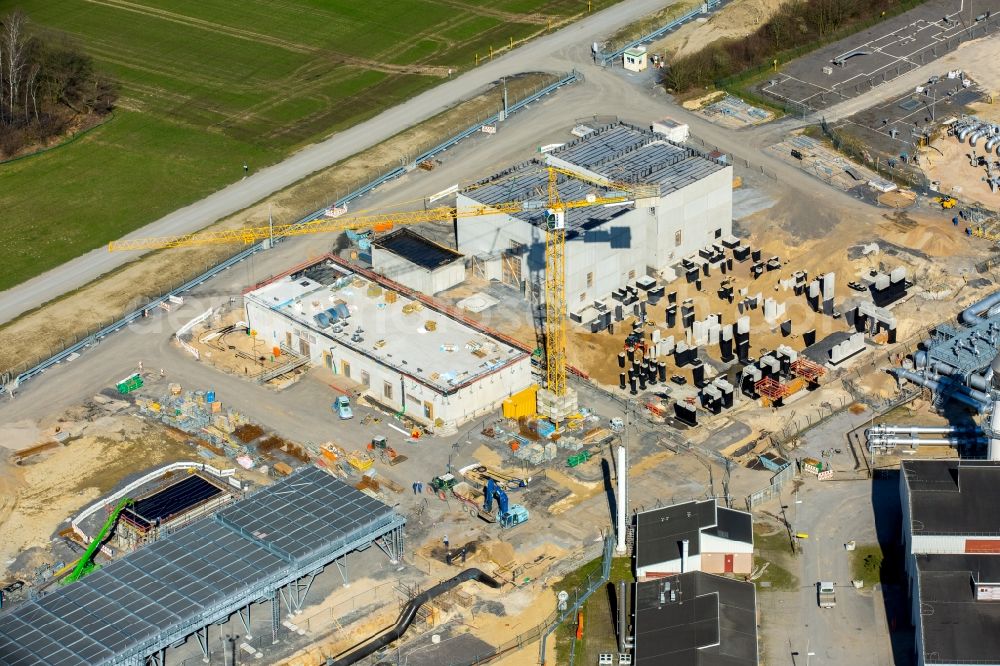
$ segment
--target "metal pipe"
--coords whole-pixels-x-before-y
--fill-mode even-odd
[[[870,428],[865,431],[866,436],[872,436],[898,434],[915,436],[921,434],[952,434],[962,432],[968,432],[978,430],[974,427],[942,426],[899,426],[878,424]]]
[[[958,386],[955,391],[949,394],[949,398],[963,403],[982,413],[986,412],[992,406],[987,395],[978,391],[973,391],[966,387]],[[939,382],[935,380],[924,377],[916,373],[900,368],[893,368],[889,370],[899,378],[903,378],[928,388],[934,391],[939,391]],[[958,389],[965,388],[967,392],[963,392]],[[982,399],[978,397],[982,395]]]
[[[986,152],[991,152],[998,143],[1000,143],[1000,135],[995,135],[987,141],[984,147]]]
[[[981,323],[984,318],[981,314],[994,306],[1000,304],[1000,291],[999,291],[971,305],[962,312],[960,317],[962,322],[967,325],[971,326]]]
[[[873,438],[868,440],[869,446],[899,445],[917,446],[924,445],[966,445],[972,443],[986,443],[988,440],[984,437],[956,437],[934,438],[903,438],[889,437],[887,438]]]
[[[969,145],[974,147],[979,139],[985,135],[985,130],[980,129],[973,134],[970,138]]]

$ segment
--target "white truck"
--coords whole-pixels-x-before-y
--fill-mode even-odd
[[[816,583],[817,587],[818,605],[822,608],[833,608],[836,604],[835,587],[833,582],[820,581]]]

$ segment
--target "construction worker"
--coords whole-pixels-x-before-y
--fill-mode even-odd
[[[449,540],[447,534],[445,534],[443,538],[443,541],[446,551],[449,547]]]

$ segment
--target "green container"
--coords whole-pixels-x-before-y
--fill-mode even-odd
[[[117,387],[118,392],[123,395],[127,394],[143,386],[143,378],[137,373],[136,373],[118,382]]]

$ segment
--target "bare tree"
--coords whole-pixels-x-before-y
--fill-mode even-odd
[[[7,57],[7,80],[8,96],[7,100],[8,108],[8,121],[12,121],[14,116],[14,105],[18,98],[19,86],[23,70],[25,66],[25,55],[27,42],[26,35],[26,16],[22,11],[16,10],[9,14],[4,22],[1,41],[6,49]]]
[[[41,64],[36,61],[31,64],[25,84],[24,96],[25,98],[23,111],[26,124],[31,122],[31,113],[33,109],[35,122],[38,122],[39,118],[37,103],[38,77],[41,71]]]

